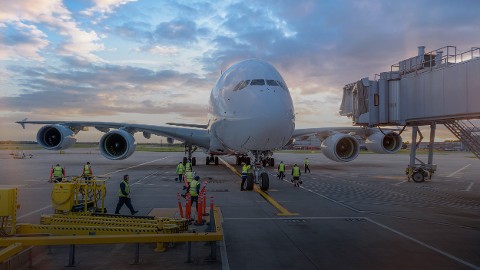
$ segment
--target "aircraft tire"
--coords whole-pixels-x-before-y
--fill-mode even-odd
[[[246,180],[246,185],[245,189],[248,190],[253,190],[254,184],[254,177],[253,173],[249,173]]]
[[[267,161],[266,160],[262,160],[262,166],[265,167],[266,167]]]
[[[192,163],[192,166],[196,166],[196,157],[192,157],[192,161],[191,159]]]
[[[424,181],[424,176],[422,172],[418,171],[414,173],[413,172],[412,178],[414,182],[419,183]]]
[[[183,157],[183,163],[184,167],[187,162],[187,157]]]
[[[272,167],[276,166],[275,165],[275,161],[274,158],[270,158],[269,166],[270,165]]]
[[[260,187],[262,191],[267,191],[269,188],[269,177],[267,173],[263,172],[263,174],[262,172],[260,176],[261,180],[260,183]]]
[[[216,166],[217,165],[219,164],[219,159],[216,155],[214,158],[214,162]]]
[[[206,159],[206,165],[209,165],[210,163],[210,157],[207,156]]]

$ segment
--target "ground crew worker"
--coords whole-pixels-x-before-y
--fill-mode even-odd
[[[82,176],[83,176],[85,180],[91,180],[93,173],[90,163],[91,162],[87,162],[83,167],[83,169]]]
[[[308,169],[309,174],[310,172],[309,165],[309,161],[307,157],[304,162],[305,172],[306,174]]]
[[[185,165],[185,170],[188,171],[192,171],[192,168],[190,159],[188,159]]]
[[[134,209],[131,203],[130,192],[129,179],[129,175],[125,174],[123,178],[123,180],[120,184],[119,193],[119,199],[116,207],[115,214],[120,214],[119,212],[121,208],[124,204],[128,207],[132,215],[136,214],[138,211],[134,210]]]
[[[285,168],[286,170],[285,164],[281,161],[278,167],[278,178],[282,181],[285,176]]]
[[[300,177],[301,173],[300,169],[296,163],[292,169],[292,175],[293,179],[292,182],[293,182],[295,187],[299,187],[300,183]]]
[[[176,172],[178,175],[178,181],[181,182],[183,181],[183,174],[185,170],[185,169],[182,162],[179,162],[178,166],[177,164]]]
[[[65,177],[65,170],[58,164],[56,164],[56,166],[52,168],[52,170],[50,176],[50,181],[48,182],[53,182],[53,178],[55,181],[56,182],[62,182],[63,177]]]
[[[247,178],[248,177],[248,173],[251,167],[250,165],[246,165],[245,162],[242,162],[242,178],[241,187],[241,191],[245,190],[244,185]]]
[[[189,191],[189,188],[188,188],[190,184],[194,179],[195,176],[193,171],[187,171],[185,174],[185,175],[187,182],[185,186],[182,188],[185,190],[185,194],[182,194],[182,197],[184,197],[184,199]]]
[[[200,185],[201,187],[200,181],[199,183],[200,178],[199,176],[195,176],[195,178],[189,183],[189,187],[188,188],[191,198],[191,204],[193,207],[193,202],[197,203],[196,204],[196,208],[198,211],[198,196],[200,192]]]

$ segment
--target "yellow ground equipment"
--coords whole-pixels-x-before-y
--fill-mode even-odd
[[[0,237],[4,237],[8,235],[16,234],[16,211],[19,206],[17,203],[17,188],[0,188],[0,217],[1,221],[0,228]]]
[[[52,206],[56,213],[83,212],[91,211],[105,213],[104,203],[106,191],[106,180],[98,180],[94,178],[91,180],[84,180],[80,178],[74,178],[65,182],[55,183],[53,186],[51,198],[52,198]]]

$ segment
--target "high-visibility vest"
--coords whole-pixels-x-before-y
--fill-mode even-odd
[[[193,172],[191,171],[187,171],[186,174],[187,180],[189,183],[193,181],[191,180],[194,180]]]
[[[84,175],[87,176],[91,175],[90,165],[86,164],[85,166],[84,164]]]
[[[125,185],[125,192],[128,194],[126,195],[123,194],[121,189],[121,185],[120,184],[119,191],[119,196],[122,197],[128,197],[129,193],[130,193],[130,189],[129,185],[126,181],[122,180],[122,183],[126,184]]]
[[[55,166],[53,170],[53,174],[55,178],[58,178],[63,176],[62,169],[62,167],[60,166]]]
[[[300,168],[298,166],[294,166],[292,172],[292,176],[297,177],[301,176],[300,175]]]
[[[305,165],[309,165],[309,160],[307,159],[305,159],[304,163]]]
[[[280,163],[279,166],[279,170],[278,168],[279,172],[284,172],[285,170],[285,164],[284,163]]]
[[[243,174],[247,174],[249,169],[252,167],[249,165],[243,165],[242,170],[242,174],[245,173]]]
[[[187,171],[191,171],[192,170],[191,163],[190,162],[186,162],[185,166],[185,170]]]
[[[191,196],[198,196],[197,189],[197,187],[200,183],[196,180],[192,180],[190,184],[190,188],[189,192]]]
[[[183,174],[184,170],[184,167],[182,163],[180,163],[177,165],[176,172],[178,174]]]

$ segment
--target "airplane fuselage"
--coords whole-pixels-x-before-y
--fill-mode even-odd
[[[288,88],[279,72],[271,65],[263,60],[251,59],[237,63],[226,70],[218,80],[211,92],[209,106],[209,131],[211,135],[210,152],[215,153],[229,152],[244,153],[254,150],[267,151],[281,148],[288,143],[295,128],[295,116],[293,104]]]

